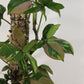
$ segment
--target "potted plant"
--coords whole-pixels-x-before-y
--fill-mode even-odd
[[[47,21],[46,8],[46,7],[52,10],[51,12],[54,11],[60,15],[61,17],[60,10],[64,8],[64,7],[62,4],[55,2],[52,0],[10,0],[10,2],[8,4],[8,13],[10,16],[10,18],[11,22],[10,22],[3,18],[4,13],[6,10],[6,8],[2,5],[0,3],[0,26],[1,24],[1,20],[3,20],[7,22],[10,26],[11,27],[9,31],[10,33],[9,39],[4,42],[0,42],[0,59],[4,61],[7,65],[3,67],[2,71],[7,71],[6,75],[5,73],[4,75],[4,79],[2,78],[0,78],[0,84],[8,84],[8,81],[11,80],[11,84],[54,84],[49,75],[48,72],[51,74],[53,74],[53,72],[50,68],[50,67],[44,64],[38,66],[36,59],[31,55],[38,49],[43,48],[45,53],[51,58],[57,60],[65,61],[64,60],[64,54],[66,53],[73,54],[73,50],[71,44],[67,41],[54,36],[55,32],[57,31],[60,26],[60,24],[47,24],[42,32],[42,37],[40,40],[38,34],[40,27],[43,16],[45,19],[45,21]],[[29,34],[30,28],[29,24],[32,22],[32,29],[34,31],[35,37],[33,40],[29,41],[30,38]],[[38,17],[38,12],[42,13],[40,17]],[[40,18],[40,21],[37,23],[38,18]],[[32,21],[31,21],[30,22],[30,17],[32,17]]]

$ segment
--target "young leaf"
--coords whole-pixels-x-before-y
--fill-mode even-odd
[[[9,66],[7,65],[3,67],[2,70],[3,71],[5,71],[9,69]]]
[[[44,50],[47,55],[51,58],[58,60],[60,60],[64,61],[64,52],[61,46],[56,42],[53,44],[54,43],[49,43],[44,45]]]
[[[58,29],[60,25],[61,24],[57,24],[57,25],[52,26],[47,33],[47,38],[49,38],[53,36]]]
[[[21,47],[23,47],[25,44],[25,37],[23,33],[19,28],[15,27],[13,31],[15,37]]]
[[[60,9],[63,9],[65,7],[63,5],[59,3],[52,2],[48,4],[47,3],[47,7],[52,10],[58,13],[60,17]]]
[[[32,41],[23,47],[23,52],[27,52],[31,50],[37,42],[37,40],[32,40]]]
[[[53,72],[49,66],[45,65],[40,65],[39,67],[43,69],[44,69],[52,74],[53,74]]]
[[[28,59],[30,62],[33,68],[34,72],[35,73],[39,72],[38,71],[37,63],[35,59],[28,53],[25,54]]]
[[[74,54],[72,46],[69,42],[62,39],[56,38],[57,37],[54,37],[50,38],[50,40],[54,40],[54,42],[56,42],[60,44],[62,46],[63,50],[65,53]]]
[[[55,25],[52,24],[49,24],[44,28],[43,33],[43,38],[47,38],[47,34],[51,27]]]
[[[6,8],[0,4],[0,19],[4,18],[3,17],[3,15],[6,10]]]
[[[29,0],[10,0],[9,4],[8,5],[8,15],[11,11],[11,13],[23,13],[23,12],[28,10],[29,9],[31,5],[31,1]]]

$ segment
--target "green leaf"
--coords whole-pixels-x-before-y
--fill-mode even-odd
[[[6,8],[2,5],[0,3],[0,27],[1,25],[1,20],[3,17],[3,15],[6,10]]]
[[[32,4],[30,3],[29,4],[27,3],[27,5],[29,5],[27,8],[27,10],[25,5],[24,2],[26,2],[31,0],[10,0],[9,4],[8,4],[8,15],[15,7],[17,7],[14,11],[17,10],[19,8],[20,10],[16,11],[18,12],[21,11],[21,9],[24,9],[22,10],[23,13],[24,11],[28,10],[28,7]],[[18,6],[21,5],[20,7],[17,7]],[[21,4],[22,4],[22,5]],[[20,8],[21,8],[21,9]],[[25,9],[26,9],[26,10]]]
[[[39,68],[40,72],[45,75],[47,76],[45,78],[44,76],[42,77],[38,80],[36,80],[30,79],[31,84],[54,84],[50,77],[49,76],[46,70],[45,70],[41,68]]]
[[[29,79],[25,79],[23,84],[30,84],[30,80]]]
[[[24,56],[22,52],[21,51],[17,51],[16,54],[17,55],[13,55],[15,56],[9,61],[13,61],[17,62],[23,59],[23,55]]]
[[[44,28],[43,33],[43,38],[47,38],[47,34],[51,27],[55,25],[52,24],[49,24]]]
[[[57,25],[52,26],[47,33],[47,38],[49,38],[53,36],[58,29],[60,25],[61,24],[57,24]]]
[[[35,51],[40,48],[44,46],[43,45],[46,43],[43,41],[41,41],[37,43],[31,50],[31,51]]]
[[[9,66],[7,65],[3,67],[2,70],[3,71],[5,71],[9,69]]]
[[[3,15],[6,10],[6,8],[0,4],[0,19],[4,18],[3,17]]]
[[[27,63],[26,62],[24,58],[19,61],[18,62],[19,66],[23,73],[23,75],[27,75],[28,73]]]
[[[8,74],[4,74],[4,78],[6,79],[7,82],[9,79],[9,78]]]
[[[6,84],[6,80],[2,78],[0,78],[0,83],[2,84]]]
[[[0,42],[0,47],[4,45],[5,44],[9,43],[9,39],[4,42]]]
[[[35,74],[36,72],[37,74],[38,70],[37,63],[35,59],[28,53],[24,54],[26,55],[32,66]]]
[[[63,5],[59,3],[52,2],[48,4],[47,3],[47,7],[52,10],[58,13],[60,17],[60,9],[63,9],[65,7]]]
[[[35,73],[37,74],[33,73],[29,74],[29,78],[36,80],[38,80],[43,76],[45,76],[40,72]]]
[[[74,54],[74,52],[72,46],[68,41],[54,37],[53,37],[49,39],[52,40],[53,40],[58,43],[62,46],[63,50],[65,53]]]
[[[24,12],[24,14],[33,13],[39,12],[42,8],[43,7],[35,7],[31,8]]]
[[[28,44],[23,47],[23,52],[27,52],[31,50],[37,42],[37,40],[32,40],[32,41],[28,43]]]
[[[51,0],[39,0],[40,3],[45,6],[53,1]]]
[[[18,49],[14,47],[12,47],[12,46],[8,44],[4,44],[0,49],[0,56],[3,56],[7,58],[11,55],[14,55],[15,53]]]
[[[56,60],[60,60],[64,61],[64,52],[61,46],[56,42],[54,43],[48,43],[44,45],[44,50],[47,55],[51,58],[55,59]]]
[[[32,71],[33,69],[31,64],[29,64],[27,65],[28,71]]]
[[[43,69],[44,69],[52,74],[53,74],[53,72],[49,66],[45,65],[40,65],[39,67]]]

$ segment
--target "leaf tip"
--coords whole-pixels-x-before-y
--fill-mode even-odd
[[[73,49],[71,54],[74,56],[74,52]]]
[[[62,62],[64,62],[64,59],[62,59]]]

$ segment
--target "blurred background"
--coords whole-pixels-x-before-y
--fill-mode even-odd
[[[55,1],[63,4],[66,7],[62,10],[61,11],[61,18],[59,17],[57,13],[50,11],[52,10],[47,9],[48,20],[46,23],[44,19],[43,19],[39,34],[39,38],[41,38],[42,34],[41,36],[42,31],[46,24],[52,23],[57,24],[57,23],[62,25],[60,26],[59,30],[56,33],[55,35],[56,37],[64,39],[68,41],[72,44],[74,51],[74,56],[70,55],[71,54],[66,54],[65,57],[65,61],[63,62],[55,60],[52,59],[45,55],[44,50],[42,48],[36,51],[33,55],[37,60],[38,61],[38,65],[42,64],[46,64],[50,66],[52,69],[54,73],[54,75],[51,75],[51,77],[55,84],[84,84],[84,27],[83,29],[84,25],[84,0],[53,0]],[[8,37],[6,36],[10,34],[9,33],[8,30],[10,29],[10,25],[3,21],[2,22],[2,26],[0,28],[0,41],[5,41]],[[3,77],[4,72],[3,74],[1,71],[2,67],[6,64],[0,60],[0,77]],[[9,0],[0,0],[0,4],[4,5],[7,9],[7,5],[9,1]],[[30,40],[34,38],[34,34],[32,30],[32,26],[30,24]],[[8,13],[6,12],[5,11],[4,18],[7,19],[9,22],[10,20],[10,16],[6,14]],[[38,19],[39,20],[40,13],[39,12]]]

